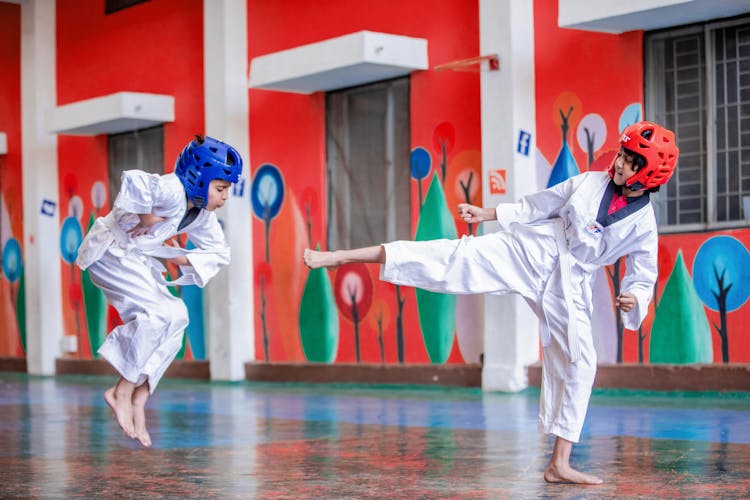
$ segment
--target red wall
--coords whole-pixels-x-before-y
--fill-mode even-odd
[[[24,242],[23,232],[22,171],[21,137],[22,133],[21,110],[21,9],[19,5],[0,2],[0,69],[0,131],[7,135],[8,153],[0,156],[0,192],[2,225],[0,229],[0,252],[4,247],[8,238],[15,238],[22,247]],[[22,344],[19,336],[15,305],[19,282],[9,283],[4,273],[0,278],[0,356],[23,356]],[[8,220],[4,218],[7,210]]]
[[[597,112],[606,122],[607,134],[605,143],[594,155],[602,162],[594,165],[595,169],[607,168],[609,164],[608,155],[618,148],[619,122],[621,113],[630,103],[643,103],[643,42],[642,31],[613,35],[565,29],[557,27],[557,0],[535,0],[536,86],[537,148],[550,164],[554,163],[562,144],[559,109],[568,110],[569,106],[574,106],[567,139],[580,171],[586,171],[588,163],[587,156],[576,138],[576,129],[584,115]],[[701,244],[714,236],[727,234],[737,238],[747,249],[750,244],[750,230],[737,230],[663,235],[660,239],[659,272],[658,289],[662,291],[674,267],[677,254],[681,251],[688,270],[692,274],[693,260]],[[744,305],[735,311],[728,313],[729,347],[729,359],[733,362],[750,362],[750,337],[743,335],[742,326],[750,320],[750,307]],[[625,330],[622,344],[623,362],[638,362],[638,332]],[[649,336],[654,315],[652,302],[652,312],[643,324],[644,342],[644,362],[649,360]],[[721,362],[721,345],[718,335],[712,333],[714,362]],[[719,325],[719,313],[706,307],[705,312],[710,324]]]
[[[253,171],[266,162],[276,165],[282,173],[287,192],[281,212],[271,226],[271,247],[273,258],[269,266],[264,262],[265,244],[263,222],[257,218],[253,221],[255,270],[272,276],[264,298],[257,283],[255,292],[256,332],[263,331],[259,315],[265,298],[267,329],[270,333],[270,360],[275,361],[304,360],[299,340],[298,309],[306,271],[301,261],[302,249],[308,244],[299,218],[305,200],[315,200],[311,219],[313,244],[325,245],[325,158],[324,95],[320,93],[309,96],[257,90],[250,90],[250,157]],[[368,2],[334,0],[273,2],[249,0],[248,8],[249,58],[363,30],[391,33],[428,39],[429,66],[479,55],[478,3],[460,0],[429,2],[414,0]],[[432,143],[436,126],[446,122],[456,130],[454,146],[447,152],[449,163],[460,153],[480,151],[479,79],[477,73],[436,72],[430,70],[411,74],[411,145],[424,147],[432,153],[434,166],[439,154]],[[378,281],[378,266],[369,268],[375,290],[372,310],[383,311],[386,362],[396,362],[394,333],[395,315],[393,286]],[[406,290],[405,349],[407,362],[428,362],[417,319],[413,290]],[[380,362],[375,315],[362,318],[362,362]],[[337,362],[352,362],[355,358],[351,321],[341,318]],[[257,359],[263,359],[262,335],[258,333],[255,340]],[[413,228],[416,223],[417,187],[413,184]],[[456,346],[449,362],[462,362]],[[447,193],[449,206],[453,206],[456,198],[454,193]]]
[[[146,2],[108,15],[104,15],[104,2],[100,0],[57,0],[57,103],[61,105],[123,91],[141,92],[171,95],[175,97],[175,122],[164,126],[164,170],[172,171],[176,156],[194,134],[204,132],[203,18],[203,2],[199,0],[162,0]],[[59,163],[61,220],[69,215],[68,205],[72,196],[80,197],[84,206],[82,222],[84,232],[93,209],[90,192],[94,182],[101,181],[108,185],[106,136],[77,137],[59,136]],[[63,288],[64,334],[79,334],[79,356],[89,357],[91,352],[81,306],[73,303],[75,283],[80,272],[61,260]]]

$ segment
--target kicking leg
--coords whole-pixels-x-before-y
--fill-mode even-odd
[[[122,378],[120,380],[112,387],[106,390],[104,394],[104,398],[115,414],[118,423],[128,437],[132,438],[136,437],[133,419],[133,407],[131,399],[136,385]]]
[[[343,264],[359,262],[360,263],[385,263],[385,250],[381,245],[375,246],[348,250],[326,251],[317,251],[309,249],[305,249],[303,257],[305,263],[309,268],[314,269],[322,267],[335,267]]]
[[[572,442],[557,436],[555,443],[552,456],[548,465],[544,473],[544,480],[550,483],[565,483],[588,484],[594,485],[603,483],[603,480],[595,476],[583,473],[574,469],[570,465],[569,460],[572,447]]]
[[[150,394],[148,381],[145,382],[134,390],[132,398],[134,430],[135,430],[135,437],[144,447],[151,447],[151,439],[146,427],[145,406]]]

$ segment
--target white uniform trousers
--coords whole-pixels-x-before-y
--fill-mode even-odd
[[[543,339],[550,339],[543,347],[542,366],[543,373],[539,420],[540,431],[578,443],[583,425],[596,370],[596,356],[591,333],[590,315],[584,301],[580,288],[566,284],[575,307],[580,357],[577,362],[571,362],[567,339],[568,311],[563,293],[557,246],[553,226],[531,226],[515,232],[500,231],[476,237],[465,236],[458,240],[400,241],[383,244],[387,258],[381,268],[381,279],[395,284],[421,288],[432,292],[458,294],[492,293],[497,294],[518,293],[523,296],[540,319]],[[578,285],[583,280],[579,271],[572,275]]]
[[[151,271],[151,258],[137,252],[129,253],[121,257],[115,256],[108,251],[88,268],[92,280],[103,292],[108,300],[118,312],[123,323],[111,331],[98,351],[124,378],[138,386],[148,381],[150,392],[154,391],[160,379],[181,348],[184,331],[189,322],[187,308],[181,299],[172,295],[167,287],[157,281]]]

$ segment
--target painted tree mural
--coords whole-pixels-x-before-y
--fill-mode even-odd
[[[420,325],[428,355],[432,363],[442,364],[448,359],[453,344],[454,336],[456,308],[456,299],[455,295],[435,293],[417,288],[415,291]],[[432,179],[418,223],[415,240],[421,241],[442,238],[455,239],[457,235],[451,211],[448,210],[443,190],[435,173]]]
[[[265,254],[266,262],[270,262],[269,239],[270,228],[272,219],[278,214],[281,208],[284,197],[284,183],[280,172],[278,168],[271,164],[263,164],[256,172],[252,183],[250,199],[253,213],[264,222],[265,228],[265,232],[266,250]]]
[[[361,350],[360,323],[370,310],[373,296],[373,283],[367,268],[364,264],[360,263],[344,264],[337,269],[334,284],[334,297],[339,310],[344,317],[352,321],[354,328],[355,356],[358,364],[361,360]]]
[[[708,308],[719,312],[721,324],[713,326],[721,341],[722,362],[729,363],[729,331],[727,319],[727,313],[740,308],[746,301],[750,293],[750,255],[744,245],[738,239],[723,235],[713,237],[705,241],[700,247],[696,255],[693,265],[693,283],[698,296]]]
[[[333,290],[327,270],[324,268],[310,269],[300,303],[299,312],[299,327],[302,347],[307,361],[330,363],[336,359],[338,349],[339,327],[339,320]]]
[[[21,247],[17,239],[10,237],[4,245],[2,252],[2,270],[10,286],[11,310],[15,310],[15,315],[18,326],[21,345],[24,353],[26,350],[25,306],[23,273],[24,273]]]
[[[260,292],[260,308],[258,312],[261,323],[261,331],[264,357],[263,358],[266,362],[270,361],[270,346],[271,332],[269,331],[267,317],[267,288],[271,283],[272,271],[270,265],[265,262],[260,262],[255,266],[254,277],[256,286]]]
[[[447,170],[447,155],[452,149],[455,143],[455,128],[450,122],[442,122],[436,126],[433,135],[433,140],[435,148],[439,152],[441,160],[440,165],[440,179],[444,184]]]
[[[574,109],[571,105],[567,113],[563,113],[562,109],[558,109],[561,119],[562,145],[554,164],[546,187],[551,187],[569,178],[579,174],[579,170],[568,144],[567,137],[569,126],[569,119]]]
[[[91,349],[93,357],[100,357],[97,350],[104,342],[107,331],[107,304],[105,294],[91,281],[89,270],[82,270],[81,275],[81,282],[85,315]],[[101,213],[102,209],[107,201],[107,194],[105,184],[98,180],[91,186],[91,198],[94,209],[90,214],[87,226],[87,232],[91,229],[96,219]]]
[[[74,310],[76,329],[75,335],[78,341],[78,351],[81,352],[82,345],[80,336],[81,334],[81,321],[79,307],[83,300],[81,285],[76,279],[76,270],[74,266],[77,256],[79,247],[83,239],[81,226],[78,220],[75,216],[69,216],[63,222],[60,234],[60,249],[63,260],[68,263],[71,274],[71,281],[68,292],[70,302]]]
[[[710,329],[701,300],[697,294],[680,250],[677,256],[674,267],[665,286],[655,314],[650,340],[650,362],[655,363],[687,364],[692,363],[712,363],[713,357]]]
[[[588,168],[590,170],[595,160],[595,154],[602,146],[606,140],[607,130],[604,120],[598,113],[590,113],[583,117],[578,125],[576,135],[580,149],[587,152]]]
[[[411,177],[417,181],[418,189],[418,196],[420,211],[423,204],[422,181],[428,174],[431,168],[431,158],[429,152],[422,147],[417,147],[412,150],[410,156],[410,165]]]

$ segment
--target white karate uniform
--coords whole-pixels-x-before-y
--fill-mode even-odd
[[[575,442],[579,440],[596,371],[596,356],[591,329],[593,272],[597,269],[613,263],[626,254],[626,271],[620,290],[634,293],[638,304],[629,313],[621,312],[625,328],[636,330],[647,313],[657,275],[658,234],[654,213],[646,193],[611,215],[607,213],[614,189],[607,172],[586,172],[545,190],[524,197],[517,203],[499,205],[496,209],[501,231],[476,237],[465,236],[457,240],[401,241],[384,244],[386,259],[381,268],[381,279],[397,284],[422,288],[434,292],[460,294],[483,293],[503,294],[518,293],[523,296],[540,319],[543,351],[543,371],[539,421],[541,431]]]
[[[188,323],[188,313],[183,301],[169,292],[163,273],[166,269],[157,258],[170,258],[185,254],[191,266],[180,266],[182,276],[169,284],[204,286],[230,259],[230,250],[225,241],[223,231],[213,211],[200,210],[196,217],[182,229],[177,229],[187,210],[186,193],[179,179],[173,174],[160,176],[136,170],[123,172],[121,189],[109,214],[96,220],[78,250],[77,265],[82,269],[88,269],[92,280],[104,293],[109,302],[116,308],[123,322],[108,334],[98,353],[117,369],[124,379],[139,385],[148,380],[151,393],[181,348],[184,330]],[[132,238],[127,232],[141,221],[137,215],[147,213],[165,218],[152,226],[148,234]],[[165,246],[164,241],[184,231],[197,248],[190,250]]]

